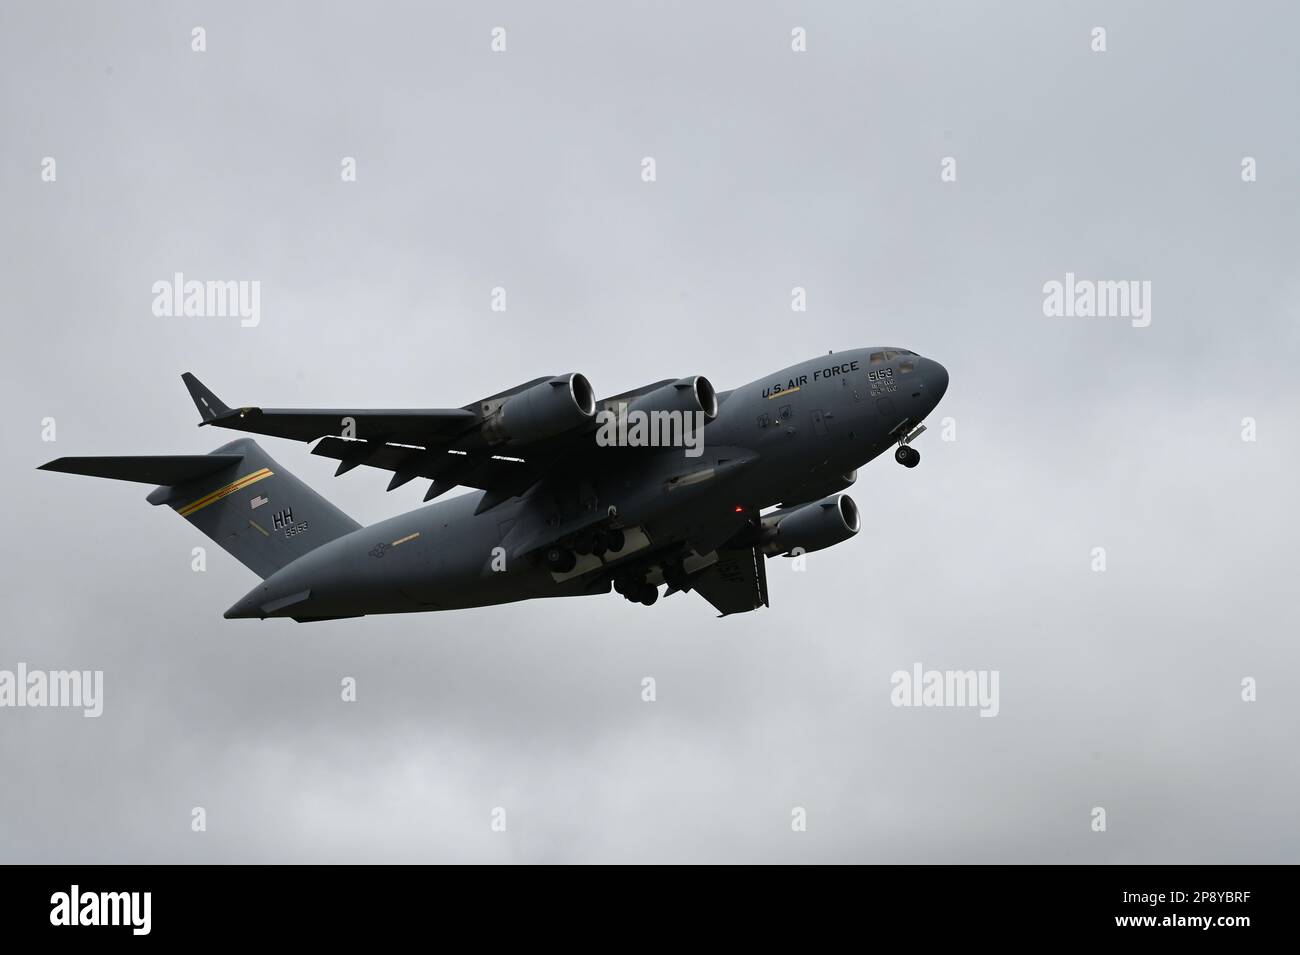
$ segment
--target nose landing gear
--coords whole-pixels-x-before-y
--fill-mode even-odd
[[[900,445],[895,453],[895,458],[898,463],[910,469],[916,467],[920,461],[920,455],[917,450],[907,445]]]
[[[918,451],[910,446],[911,442],[927,429],[923,423],[908,434],[899,439],[899,445],[895,453],[895,459],[901,465],[908,468],[915,468],[920,462],[920,455]]]

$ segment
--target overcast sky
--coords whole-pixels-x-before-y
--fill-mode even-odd
[[[1296,577],[1300,138],[1294,4],[704,3],[332,4],[9,2],[0,7],[0,306],[6,530],[0,668],[103,669],[105,713],[0,708],[0,858],[4,861],[430,861],[1295,862],[1300,854]],[[935,418],[953,418],[955,441],[931,429],[910,472],[886,456],[863,470],[852,492],[865,517],[859,538],[808,558],[806,573],[769,561],[770,609],[721,620],[693,594],[641,608],[614,596],[315,624],[222,620],[256,578],[212,545],[204,574],[191,571],[191,548],[211,543],[135,485],[34,471],[58,455],[207,452],[230,437],[203,430],[178,376],[192,370],[231,405],[455,407],[538,375],[581,370],[604,395],[666,377],[701,374],[728,389],[829,349],[897,344],[942,361],[952,382]],[[342,479],[298,442],[263,439],[270,454],[365,524],[420,505],[424,481],[385,495],[387,475],[359,468]],[[915,665],[1000,672],[1000,713],[892,707],[890,674]],[[174,275],[261,282],[261,321],[154,316],[151,285]],[[1044,317],[1043,285],[1066,276],[1151,282],[1151,321]],[[807,288],[808,311],[791,312],[792,287]],[[357,679],[357,702],[340,701],[342,678]],[[490,310],[492,288],[507,289],[507,311]],[[207,810],[207,832],[191,831],[192,808]],[[507,810],[507,832],[490,830],[493,808]],[[793,808],[807,810],[807,832],[791,831]]]

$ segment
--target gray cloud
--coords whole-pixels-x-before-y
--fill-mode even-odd
[[[666,4],[463,7],[227,4],[211,7],[8,4],[0,15],[3,373],[5,482],[10,504],[0,664],[105,669],[105,714],[0,709],[0,857],[8,861],[1295,861],[1300,713],[1294,600],[1298,198],[1296,10],[1277,2],[1240,14],[1218,5],[789,6]],[[953,379],[939,414],[957,419],[957,441],[926,434],[917,471],[882,460],[863,470],[854,493],[866,520],[858,540],[809,558],[805,574],[771,562],[772,608],[723,621],[692,596],[641,609],[611,597],[312,625],[220,619],[253,579],[213,547],[206,574],[190,572],[190,548],[208,543],[131,486],[33,471],[59,454],[206,452],[223,438],[198,429],[178,373],[192,369],[229,401],[275,405],[454,406],[543,373],[581,369],[606,394],[663,377],[702,373],[726,389],[826,349],[897,343],[942,360]],[[888,676],[913,664],[1001,670],[1001,715],[891,707]],[[1065,274],[1153,282],[1153,323],[1043,318],[1041,285]],[[262,323],[154,317],[149,286],[173,274],[262,281]],[[364,523],[419,505],[418,484],[385,496],[383,478],[357,470],[340,480],[304,447],[266,441],[271,454]],[[1088,52],[1092,26],[1108,27],[1109,52]],[[509,52],[489,53],[489,29],[507,27]],[[939,183],[940,157],[957,157],[958,182]],[[808,53],[789,52],[792,26],[809,29]],[[341,157],[357,157],[358,182],[339,182]],[[789,312],[794,285],[808,288],[809,312]],[[190,807],[207,808],[209,831],[190,832]],[[189,51],[192,26],[208,28],[208,52]],[[1259,159],[1259,182],[1240,182],[1244,155]],[[1108,572],[1089,572],[1092,547],[1107,547]],[[343,676],[358,679],[358,702],[338,701]],[[1259,702],[1240,702],[1242,677],[1259,680]],[[1089,831],[1091,807],[1107,808],[1108,832]],[[40,182],[41,157],[57,158],[58,182]],[[657,158],[658,182],[640,182],[641,157]],[[807,807],[808,832],[789,831],[793,806]],[[494,806],[507,808],[508,833],[488,830]],[[657,678],[658,702],[640,702],[644,675]],[[508,288],[508,312],[488,309],[496,285]],[[1259,441],[1239,440],[1244,416],[1258,419]],[[44,417],[57,418],[58,443],[39,440]]]

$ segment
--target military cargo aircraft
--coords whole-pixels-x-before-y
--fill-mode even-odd
[[[717,392],[704,376],[664,380],[599,401],[581,373],[541,377],[463,407],[413,410],[230,408],[189,372],[182,376],[205,426],[316,443],[311,453],[338,460],[338,476],[361,465],[392,472],[388,491],[421,477],[430,481],[426,502],[458,486],[475,489],[363,528],[272,459],[252,438],[241,438],[202,455],[64,457],[41,466],[46,470],[156,484],[147,501],[170,506],[263,580],[224,614],[228,618],[290,618],[301,623],[378,614],[471,608],[534,598],[618,593],[631,601],[652,606],[660,596],[695,591],[723,616],[769,606],[765,562],[769,557],[813,552],[850,539],[861,528],[858,508],[846,493],[861,467],[892,446],[897,463],[912,469],[921,457],[912,444],[948,387],[948,373],[939,363],[902,348],[867,348],[815,357],[730,391]]]

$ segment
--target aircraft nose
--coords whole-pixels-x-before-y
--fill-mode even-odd
[[[946,368],[936,361],[927,358],[922,360],[921,370],[925,387],[926,397],[933,402],[932,406],[937,405],[946,392],[949,382],[949,376]]]

